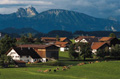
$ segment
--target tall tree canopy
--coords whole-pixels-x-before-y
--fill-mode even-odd
[[[6,35],[0,40],[0,54],[4,54],[12,47],[16,46],[16,45],[15,42],[16,44],[16,39],[13,38],[13,40],[10,36]]]
[[[84,43],[80,42],[76,44],[76,48],[79,50],[80,56],[82,56],[84,58],[84,62],[87,57],[92,57],[92,54],[90,45],[88,43]]]
[[[71,44],[69,48],[69,56],[72,60],[73,57],[74,59],[78,58],[79,60],[79,53],[75,52],[75,48],[74,44]]]
[[[110,33],[109,36],[110,37],[116,38],[116,35],[114,33]]]

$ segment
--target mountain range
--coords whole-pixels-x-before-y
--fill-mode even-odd
[[[59,30],[72,31],[72,32],[77,30],[90,31],[120,31],[120,22],[109,19],[96,18],[83,13],[81,13],[73,11],[66,10],[60,9],[53,9],[49,10],[39,13],[37,12],[35,8],[31,6],[32,7],[24,8],[26,9],[22,8],[19,8],[18,11],[15,12],[10,14],[0,14],[0,29],[10,29],[12,28],[10,27],[15,28],[32,28],[40,32],[48,32],[52,30]],[[7,30],[3,30],[5,31]],[[17,31],[19,31],[18,29]]]

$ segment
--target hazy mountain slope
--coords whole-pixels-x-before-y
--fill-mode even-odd
[[[30,7],[25,9],[22,8],[18,9],[19,10],[15,13],[10,14],[6,15],[0,15],[0,29],[7,28],[7,27],[24,28],[33,28],[39,31],[43,32],[47,32],[53,30],[61,30],[74,31],[79,30],[90,31],[103,30],[112,31],[110,30],[115,31],[120,31],[120,24],[118,22],[106,19],[96,18],[93,17],[85,14],[72,11],[65,10],[59,9],[53,9],[39,13],[34,9],[36,8]]]

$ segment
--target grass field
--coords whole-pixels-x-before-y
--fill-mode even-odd
[[[62,79],[60,78],[65,79],[69,79],[67,78],[72,79],[119,79],[120,75],[118,74],[120,74],[120,70],[119,65],[120,65],[120,61],[111,61],[107,62],[102,62],[90,64],[88,64],[80,66],[74,66],[69,69],[65,71],[62,71],[62,67],[59,68],[61,69],[56,72],[52,72],[54,71],[46,73],[41,72],[37,72],[37,70],[42,69],[40,70],[53,69],[51,70],[58,68],[55,66],[43,66],[35,67],[19,68],[10,68],[0,69],[0,79]]]
[[[33,66],[32,64],[32,66],[28,65],[28,67],[20,68],[6,68],[0,69],[0,79],[119,79],[120,77],[120,67],[119,69],[120,65],[120,61],[114,61],[104,62],[104,61],[97,63],[90,64],[86,64],[81,66],[77,66],[77,64],[82,62],[84,61],[71,61],[70,62],[69,57],[67,52],[60,52],[60,58],[59,62],[61,62],[65,64],[66,65],[72,65],[70,64],[74,65],[68,69],[64,71],[62,70],[62,66],[51,66],[47,66],[39,64]],[[50,69],[53,71],[49,72],[46,73],[42,72],[38,72],[38,70],[42,70],[43,71],[47,69]],[[56,71],[58,72],[53,72],[54,68],[55,69],[58,67],[60,68],[60,69]],[[86,62],[88,62],[87,60]]]

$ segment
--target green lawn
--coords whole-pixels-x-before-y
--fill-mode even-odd
[[[6,68],[0,69],[0,79],[119,79],[120,77],[120,61],[114,61],[104,62],[104,61],[97,63],[90,64],[86,64],[81,66],[77,66],[77,64],[83,62],[83,61],[71,61],[69,58],[68,52],[60,52],[59,55],[60,56],[60,60],[57,62],[60,62],[65,65],[74,65],[68,69],[64,71],[62,70],[63,66],[47,66],[42,64],[42,63],[37,64],[27,65],[27,67],[21,68]],[[49,72],[46,73],[42,72],[38,72],[38,70],[42,70],[43,71],[47,69],[50,69],[53,71]],[[53,72],[54,68],[55,69],[58,67],[60,68],[60,69],[56,71],[58,72]],[[85,61],[87,63],[90,61]],[[50,63],[49,61],[48,63]]]
[[[67,78],[72,79],[119,79],[120,75],[118,74],[120,74],[120,70],[119,65],[120,65],[120,61],[111,61],[107,62],[102,62],[90,64],[88,64],[80,66],[73,66],[69,69],[65,71],[62,71],[62,67],[59,68],[61,69],[56,72],[54,72],[53,73],[53,69],[55,69],[58,67],[56,66],[44,66],[34,67],[18,68],[10,68],[0,69],[0,79],[69,79]],[[45,72],[39,72],[36,70],[40,70],[38,69],[44,70],[48,69],[52,69],[52,71],[52,72],[44,73]]]
[[[59,60],[69,60],[69,56],[68,51],[64,52],[59,52]]]
[[[75,43],[75,40],[74,39],[70,39],[71,42],[72,40],[72,43]]]

